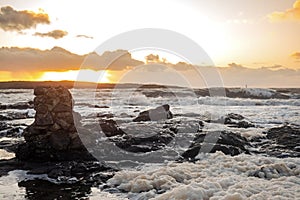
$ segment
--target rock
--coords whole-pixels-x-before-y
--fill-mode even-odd
[[[96,105],[93,107],[98,108],[109,108],[109,106],[101,105],[103,106]]]
[[[22,110],[25,109],[29,109],[33,108],[33,106],[31,102],[18,102],[20,103],[5,105],[0,105],[0,110],[9,109],[18,109]]]
[[[13,120],[13,118],[9,116],[4,115],[0,115],[0,121],[4,121]]]
[[[66,179],[71,179],[69,178],[75,177],[79,179],[83,177],[90,176],[93,174],[91,173],[96,173],[104,171],[109,172],[107,171],[113,172],[117,170],[107,165],[103,162],[95,161],[64,161],[57,163],[49,162],[41,164],[31,163],[26,163],[26,166],[23,168],[28,170],[28,174],[47,174],[49,178],[56,179],[57,179],[62,176],[66,177]]]
[[[111,119],[105,120],[103,119],[99,121],[101,129],[106,136],[110,138],[108,139],[115,144],[115,145],[124,150],[130,152],[138,153],[142,153],[159,150],[174,139],[174,137],[178,130],[174,127],[167,125],[163,126],[161,130],[155,130],[151,129],[151,131],[146,134],[142,136],[141,135],[137,136],[135,134],[131,134],[131,130],[127,133],[119,127],[115,121]]]
[[[121,137],[114,138],[110,141],[112,141],[120,148],[126,151],[131,152],[138,153],[142,153],[154,151],[158,150],[162,148],[166,145],[170,143],[174,138],[174,132],[171,130],[166,129],[162,132],[148,137],[134,137],[130,135],[128,135]]]
[[[115,116],[111,113],[97,113],[97,115],[96,116],[101,118],[105,117],[106,118],[112,118]]]
[[[114,176],[116,169],[112,168],[101,162],[84,161],[63,161],[65,162],[54,163],[50,162],[44,163],[27,163],[21,168],[27,171],[27,174],[40,175],[45,175],[51,178],[45,180],[44,176],[36,176],[34,180],[30,179],[25,179],[19,182],[17,186],[26,188],[26,197],[30,199],[85,199],[87,195],[91,192],[91,187],[97,187],[101,185]],[[44,196],[47,192],[47,197]]]
[[[201,149],[203,152],[210,153],[214,153],[217,151],[222,151],[224,154],[234,156],[243,153],[248,153],[249,155],[249,150],[246,148],[251,146],[247,139],[241,136],[231,132],[221,131],[223,132],[213,131],[214,132],[201,133],[197,134],[192,144],[187,151],[186,151],[181,155],[182,159],[191,160],[192,160],[197,156]]]
[[[118,135],[123,135],[126,133],[120,129],[115,121],[111,119],[105,120],[104,121],[103,119],[99,121],[100,127],[104,134],[108,137],[110,137]]]
[[[230,114],[227,114],[227,118],[235,120],[241,120],[245,119],[245,117],[239,114],[232,113],[228,113]]]
[[[4,160],[0,159],[0,177],[7,175],[9,171],[11,171],[17,169],[23,165],[23,163],[21,163],[15,158],[11,158],[13,159],[6,160],[6,159]]]
[[[157,121],[166,119],[170,119],[173,118],[173,115],[169,109],[170,109],[170,106],[167,104],[160,106],[154,109],[149,109],[151,110],[144,111],[140,113],[139,114],[135,119],[133,119],[134,122],[147,121]]]
[[[16,157],[21,160],[38,162],[49,161],[80,160],[95,160],[89,153],[81,142],[77,133],[75,125],[80,126],[80,115],[72,111],[73,107],[73,100],[70,92],[65,87],[59,86],[57,87],[39,87],[35,88],[34,93],[36,96],[34,99],[34,107],[36,111],[34,122],[24,130],[24,136],[26,143],[20,145],[16,153]]]
[[[279,157],[300,157],[300,150],[299,146],[300,142],[300,127],[295,125],[284,125],[282,126],[269,129],[266,133],[266,138],[255,138],[253,141],[259,149],[259,153],[267,154],[267,155]],[[270,141],[265,142],[265,139],[267,139]]]
[[[226,117],[221,117],[221,119],[215,120],[208,119],[204,119],[205,122],[212,123],[220,123],[230,126],[228,127],[242,128],[246,128],[255,127],[255,125],[245,119],[245,117],[241,115],[233,113],[230,113],[225,116]]]
[[[9,111],[5,112],[5,114],[1,115],[0,116],[0,121],[8,121],[18,119],[24,119],[31,118],[33,117],[31,112],[29,111],[16,112],[14,111]]]
[[[293,149],[300,144],[300,127],[287,125],[284,125],[284,126],[273,128],[270,129],[267,133],[267,138],[273,140],[278,144],[280,145],[284,145],[286,148]]]
[[[33,105],[28,102],[20,102],[15,104],[9,105],[8,104],[8,109],[28,109],[33,108]]]
[[[20,127],[8,127],[7,129],[3,130],[0,132],[0,136],[11,137],[20,137],[22,134],[24,130],[24,127],[18,126]]]
[[[3,122],[0,121],[0,131],[5,130],[9,128],[10,128],[7,123]]]
[[[224,122],[224,124],[230,125],[230,127],[242,128],[246,128],[255,127],[255,125],[248,121],[246,121],[244,116],[238,114],[232,113],[230,113],[226,115]]]

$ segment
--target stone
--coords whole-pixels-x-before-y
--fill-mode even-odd
[[[71,140],[69,136],[63,133],[57,131],[57,132],[52,133],[49,138],[49,141],[52,147],[56,150],[66,150],[68,147],[70,143],[70,139]]]
[[[62,112],[71,112],[72,111],[72,107],[68,105],[60,104],[59,104],[55,106],[53,110],[53,112],[59,113]]]
[[[35,121],[25,129],[23,134],[25,139],[25,143],[20,145],[19,146],[16,152],[16,156],[19,160],[39,162],[50,161],[81,160],[96,160],[89,153],[81,141],[76,130],[75,121],[77,126],[81,125],[80,120],[81,118],[79,113],[73,112],[73,100],[71,94],[66,87],[59,86],[57,87],[39,87],[35,88],[34,93],[36,96],[33,101],[36,112],[35,117]]]
[[[165,125],[161,131],[156,130],[152,130],[153,133],[146,134],[143,136],[137,136],[133,134],[127,133],[121,129],[115,121],[111,119],[105,120],[103,119],[99,121],[100,127],[103,132],[109,139],[112,142],[118,147],[124,150],[129,152],[140,153],[144,153],[154,151],[161,149],[171,142],[178,131],[176,127]]]
[[[208,118],[204,119],[205,122],[210,123],[219,123],[227,125],[230,127],[241,128],[249,128],[254,127],[256,126],[252,123],[246,120],[245,117],[239,114],[234,113],[230,113],[225,116],[226,117],[221,117],[221,118],[216,120],[212,120]]]
[[[222,151],[224,154],[234,156],[243,153],[249,154],[250,152],[247,148],[252,146],[246,138],[234,133],[225,131],[211,131],[213,132],[200,133],[196,135],[193,142],[187,151],[186,151],[182,154],[180,159],[191,160],[195,159],[195,158],[200,152],[200,150],[206,153],[214,153],[217,151]]]
[[[46,90],[50,88],[45,87],[36,87],[34,90],[34,95],[36,96],[43,95],[48,91]]]
[[[104,134],[108,137],[110,137],[118,135],[123,135],[125,134],[124,131],[123,131],[119,128],[117,124],[114,120],[110,119],[107,120],[101,119],[99,122],[100,127]]]
[[[36,125],[41,126],[51,125],[54,124],[54,121],[51,114],[49,113],[44,114],[40,113],[38,113],[36,114],[35,123]]]
[[[282,157],[300,157],[300,150],[299,146],[300,142],[300,126],[295,125],[285,124],[285,125],[277,127],[272,128],[267,131],[265,137],[261,137],[255,138],[252,141],[259,150],[257,153],[266,154],[271,156]],[[267,143],[266,141],[267,138]]]
[[[167,104],[160,106],[156,108],[144,111],[140,113],[139,114],[136,118],[133,119],[134,122],[147,121],[156,121],[168,119],[172,119],[173,117],[173,115],[169,109],[170,109],[170,106]]]
[[[228,115],[227,113],[227,118],[237,120],[241,120],[245,119],[245,117],[239,114],[233,113],[229,113]]]
[[[29,109],[33,107],[32,105],[27,102],[20,102],[15,104],[9,105],[7,105],[7,109],[21,109],[19,110],[24,109]]]

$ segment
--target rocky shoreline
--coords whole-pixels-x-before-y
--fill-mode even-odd
[[[34,122],[30,126],[25,125],[20,129],[8,125],[4,122],[0,122],[0,131],[6,131],[6,135],[1,135],[10,138],[19,137],[19,140],[0,140],[0,148],[16,154],[16,157],[8,160],[0,160],[0,177],[6,175],[13,170],[26,170],[28,174],[38,175],[46,174],[51,182],[83,187],[97,186],[102,185],[121,169],[108,165],[102,160],[97,160],[86,148],[82,141],[87,142],[94,146],[98,136],[87,127],[82,125],[80,115],[73,111],[74,102],[71,94],[66,87],[38,87],[34,90],[35,100],[31,103],[19,105],[19,109],[35,108]],[[258,125],[241,115],[234,113],[230,113],[218,119],[203,118],[196,120],[194,137],[188,148],[173,161],[180,162],[197,162],[199,153],[213,153],[220,151],[226,155],[235,156],[241,154],[258,154],[280,158],[287,157],[300,157],[300,127],[295,125],[287,124],[271,128],[260,136],[249,139],[240,135],[238,129],[245,129],[254,128]],[[177,115],[172,113],[170,105],[167,104],[141,112],[131,121],[137,125],[150,121],[154,122],[159,121],[162,127],[153,127],[152,132],[149,136],[134,136],[120,126],[112,117],[98,116],[101,135],[106,137],[108,141],[114,144],[119,148],[127,152],[143,154],[163,149],[183,130],[188,130],[189,124],[184,126],[180,121],[176,120]],[[228,127],[235,128],[235,132],[231,131],[210,131],[203,128],[209,125],[216,125],[223,124]],[[32,180],[23,181],[19,184],[32,186]],[[87,134],[83,137],[78,135],[78,130]],[[15,134],[17,132],[22,132],[22,134]],[[252,176],[258,176],[258,172]]]

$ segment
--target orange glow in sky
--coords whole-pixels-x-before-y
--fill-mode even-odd
[[[95,71],[93,70],[86,69],[82,70],[71,70],[63,72],[59,72],[51,71],[42,73],[44,74],[37,80],[40,81],[60,81],[65,80],[74,81],[93,82],[105,83],[109,83],[110,81],[109,77],[111,77],[111,74],[106,70]]]

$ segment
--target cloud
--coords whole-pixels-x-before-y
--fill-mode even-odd
[[[274,65],[272,66],[268,66],[264,67],[266,66],[261,67],[261,69],[267,69],[274,70],[285,69],[285,67],[281,65]]]
[[[93,39],[95,39],[91,36],[83,35],[76,35],[76,37],[80,38]]]
[[[135,60],[131,58],[131,54],[125,50],[110,51],[104,52],[101,56],[94,52],[86,55],[78,55],[70,52],[60,47],[55,47],[50,50],[42,50],[31,48],[22,48],[14,47],[8,48],[3,46],[0,50],[0,71],[5,71],[18,72],[23,71],[32,72],[53,71],[57,71],[78,70],[81,66],[92,69],[99,70],[105,69],[105,67],[109,65],[109,70],[122,70],[145,63]],[[114,62],[111,63],[112,59]]]
[[[268,17],[273,21],[277,21],[288,20],[300,21],[300,0],[295,0],[297,1],[293,4],[293,8],[287,10],[282,12],[275,12],[271,13]]]
[[[68,33],[68,32],[61,30],[55,30],[45,33],[35,32],[37,33],[33,34],[34,36],[47,37],[51,37],[55,39],[59,39],[66,36]]]
[[[247,84],[250,87],[294,87],[300,84],[300,70],[288,69],[282,66],[278,65],[273,65],[275,66],[267,67],[255,68],[255,69],[242,66],[238,68],[233,66],[225,67],[219,67],[217,68],[223,80],[225,86],[239,86],[243,87]]]
[[[184,62],[180,62],[176,64],[165,63],[167,64],[157,63],[151,63],[135,67],[130,70],[126,71],[122,74],[118,74],[118,77],[121,77],[121,80],[112,79],[112,81],[130,82],[139,83],[155,83],[159,84],[183,86],[194,87],[218,87],[222,86],[229,87],[245,87],[246,84],[249,87],[298,87],[300,84],[300,70],[288,69],[280,65],[275,65],[267,67],[253,68],[248,67],[235,63],[231,63],[226,67],[204,66],[199,66],[188,64]]]
[[[92,53],[87,56],[83,65],[84,68],[91,68],[97,70],[102,70],[106,69],[116,71],[128,69],[132,67],[144,64],[142,61],[136,60],[132,58],[130,53],[126,50],[117,50],[115,51],[107,51],[100,55],[96,53]]]
[[[183,62],[177,62],[179,63],[175,63],[177,64],[170,66],[176,70],[181,71],[189,70],[193,69],[193,65]]]
[[[60,71],[77,70],[81,67],[97,70],[109,69],[114,82],[126,75],[123,81],[132,82],[154,82],[164,84],[184,85],[186,83],[191,83],[191,86],[196,87],[216,86],[220,86],[220,80],[223,80],[224,86],[229,87],[243,87],[247,84],[250,87],[298,87],[300,84],[300,70],[294,69],[288,69],[280,65],[276,65],[268,67],[252,68],[235,63],[231,63],[226,67],[205,67],[192,65],[182,62],[176,64],[166,63],[154,63],[146,64],[140,61],[133,59],[128,51],[124,50],[109,51],[99,54],[94,52],[86,55],[77,55],[59,47],[55,47],[49,50],[42,50],[30,48],[6,47],[0,48],[0,73],[4,78],[10,74],[10,77],[20,80],[25,80],[31,74],[33,78],[45,71]]]
[[[5,31],[21,31],[25,29],[35,28],[38,24],[50,24],[50,22],[48,14],[42,13],[37,13],[30,11],[26,10],[18,11],[9,6],[5,6],[7,7],[1,7],[0,12],[0,28],[4,30]]]
[[[300,59],[300,52],[296,52],[290,55],[290,57],[291,57],[298,60]]]
[[[160,62],[160,58],[159,55],[150,54],[146,56],[145,57],[147,63],[150,62]]]
[[[239,69],[244,68],[241,64],[231,63],[227,65],[233,69]]]
[[[42,50],[31,48],[22,48],[14,47],[8,48],[3,46],[0,50],[0,71],[11,71],[15,72],[20,71],[28,71],[32,72],[37,71],[62,71],[78,69],[80,65],[84,58],[81,56],[72,53],[64,49],[59,47],[55,47],[50,50]]]

